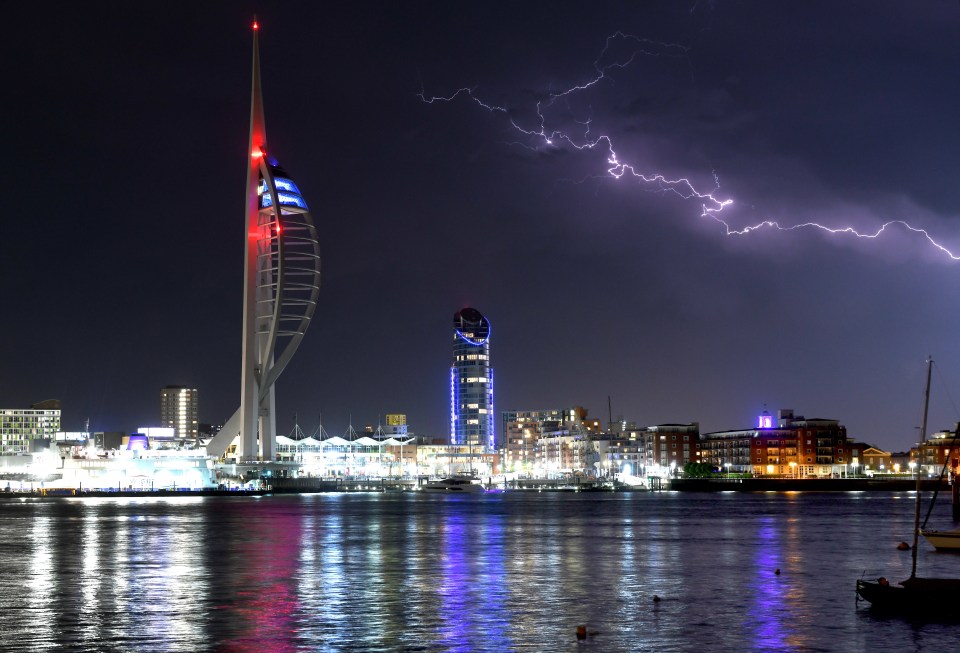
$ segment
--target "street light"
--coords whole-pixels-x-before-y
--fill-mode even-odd
[[[724,465],[726,469],[726,477],[729,478],[730,469],[731,463],[729,462],[724,463]]]
[[[796,473],[797,462],[791,461],[789,465],[791,469],[791,475],[793,478],[797,478]]]

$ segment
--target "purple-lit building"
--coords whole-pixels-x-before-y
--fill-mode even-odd
[[[476,309],[467,307],[455,313],[453,321],[453,360],[450,372],[450,443],[456,445],[475,445],[494,449],[496,445],[494,417],[493,370],[490,364],[490,324],[487,318]]]
[[[836,420],[815,418],[809,419],[795,415],[792,409],[781,409],[775,419],[765,411],[758,418],[756,428],[708,433],[700,436],[701,461],[727,473],[749,473],[755,476],[787,476],[797,478],[851,475],[863,470],[865,444],[848,439],[845,427]]]

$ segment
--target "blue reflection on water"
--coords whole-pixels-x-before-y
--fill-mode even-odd
[[[4,651],[187,651],[691,651],[935,650],[956,639],[955,626],[876,619],[853,604],[852,581],[867,568],[881,572],[909,567],[910,556],[894,548],[912,527],[913,503],[888,494],[851,495],[553,495],[509,492],[475,497],[428,496],[414,493],[143,501],[0,501],[0,611],[0,642]],[[956,558],[919,550],[921,568],[931,575],[956,575]],[[581,643],[575,640],[575,626],[585,623],[598,634]]]
[[[503,530],[502,515],[493,515],[479,521],[470,509],[472,503],[483,501],[483,497],[463,496],[444,496],[446,501],[466,510],[453,513],[445,520],[442,539],[442,575],[437,586],[442,624],[439,630],[439,641],[446,650],[455,651],[490,650],[507,651],[512,649],[512,643],[508,635],[511,620],[509,610],[504,610],[504,589],[507,583],[503,546]]]

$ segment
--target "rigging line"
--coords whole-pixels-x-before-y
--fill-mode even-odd
[[[960,422],[960,411],[957,406],[957,405],[949,391],[949,387],[946,383],[942,373],[935,361],[934,362],[934,366],[937,370],[938,378],[954,411],[954,417]]]

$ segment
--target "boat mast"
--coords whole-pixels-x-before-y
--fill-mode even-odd
[[[925,439],[927,424],[928,411],[931,377],[932,363],[933,365],[932,357],[928,357],[927,362],[927,373],[923,415],[920,431],[920,441],[918,445],[918,452],[916,486],[915,521],[913,538],[911,579],[916,578],[917,558],[917,552],[919,533],[919,528],[921,507],[922,449]]]

